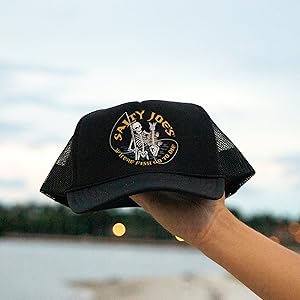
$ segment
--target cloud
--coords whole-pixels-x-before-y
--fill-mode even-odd
[[[237,80],[205,78],[203,74],[198,73],[197,77],[183,69],[179,72],[174,68],[168,68],[164,65],[158,73],[152,66],[144,69],[141,66],[129,71],[113,69],[91,70],[76,76],[58,77],[30,70],[27,77],[27,71],[9,78],[11,86],[19,87],[13,92],[9,92],[0,112],[0,117],[2,126],[1,137],[11,164],[15,166],[12,170],[16,177],[24,179],[27,183],[22,192],[11,189],[5,191],[7,199],[16,201],[33,196],[39,199],[38,182],[43,177],[35,164],[44,165],[55,160],[73,133],[78,120],[85,114],[96,109],[109,107],[126,101],[152,99],[162,99],[185,102],[193,102],[204,107],[216,123],[236,145],[254,167],[257,173],[251,181],[260,192],[255,194],[255,199],[244,203],[240,206],[251,211],[263,207],[267,208],[271,200],[263,195],[270,195],[275,191],[279,194],[290,189],[292,181],[290,175],[285,173],[285,164],[276,160],[277,156],[300,148],[298,140],[294,138],[299,127],[297,124],[298,116],[294,108],[286,107],[286,103],[292,100],[292,95],[296,95],[299,90],[290,83],[293,93],[290,91],[285,103],[281,101],[284,93],[284,83],[277,84],[274,91],[272,82],[267,80],[264,84],[253,79],[246,83],[244,79]],[[29,172],[20,171],[16,161],[21,166],[25,154]],[[48,154],[54,146],[59,150],[52,160]],[[7,164],[3,164],[4,170],[12,167]],[[15,163],[11,157],[17,157]],[[283,115],[284,109],[289,110]],[[249,190],[248,195],[254,195]],[[34,169],[35,175],[31,174]]]
[[[4,122],[0,121],[0,136],[10,135],[13,134],[13,135],[24,131],[25,130],[24,126],[19,125],[12,122]]]
[[[0,77],[2,75],[1,74],[5,74],[17,72],[36,72],[48,74],[59,75],[67,75],[65,76],[73,75],[77,75],[81,73],[80,69],[70,68],[56,67],[52,66],[42,65],[31,64],[10,62],[0,60]]]
[[[3,107],[0,111],[0,119],[2,120],[0,126],[0,136],[3,141],[8,141],[16,143],[22,143],[26,144],[35,143],[33,144],[40,143],[45,144],[54,142],[59,143],[66,141],[73,133],[76,125],[81,115],[81,111],[63,110],[53,107],[45,107],[42,105],[38,105],[31,103],[15,103]],[[1,124],[4,126],[1,131]]]
[[[1,201],[8,204],[14,202],[21,203],[28,199],[34,199],[39,201],[44,198],[39,192],[40,187],[45,179],[60,153],[65,145],[61,144],[29,145],[31,144],[7,142],[0,144],[1,151],[0,162],[0,195]]]
[[[63,90],[73,76],[78,76],[79,72],[69,72],[62,70],[58,70],[40,66],[33,66],[10,64],[0,64],[0,78],[2,79],[0,83],[1,91],[0,98],[0,102],[4,104],[8,102],[31,102],[36,103],[38,102],[55,103],[55,95]]]
[[[283,155],[277,158],[276,161],[283,166],[284,170],[283,169],[284,173],[283,176],[288,177],[292,186],[295,190],[299,190],[300,182],[300,172],[299,174],[300,166],[300,151],[298,152],[286,153]]]
[[[19,116],[19,107],[26,106],[34,106],[46,109],[55,110],[59,111],[64,110],[69,113],[83,112],[91,110],[91,105],[85,102],[74,104],[65,102],[64,99],[59,100],[60,96],[64,90],[70,88],[77,76],[82,76],[82,71],[64,68],[59,68],[49,67],[46,65],[33,65],[6,63],[0,63],[0,91],[0,101],[2,112],[6,109],[15,109],[15,117],[26,119],[27,115]],[[11,123],[9,126],[13,126]]]
[[[278,0],[271,5],[258,1],[233,5],[219,1],[217,11],[214,3],[194,1],[187,5],[179,1],[154,2],[149,4],[131,0],[124,6],[111,2],[93,1],[87,6],[76,2],[42,1],[38,3],[30,1],[5,2],[1,10],[0,26],[7,29],[3,35],[0,62],[0,145],[1,149],[0,166],[0,177],[9,180],[24,180],[25,185],[17,189],[5,188],[6,201],[20,201],[31,196],[41,199],[37,191],[41,178],[45,177],[51,166],[72,134],[79,119],[88,112],[130,101],[153,99],[160,99],[195,103],[204,107],[219,127],[237,146],[253,166],[257,173],[236,196],[247,200],[236,202],[247,212],[265,208],[284,211],[284,195],[288,195],[287,208],[294,214],[292,203],[298,192],[295,188],[299,181],[298,173],[300,146],[299,134],[300,126],[298,113],[300,108],[299,64],[300,42],[298,31],[299,25],[299,2],[293,1],[285,6]],[[282,15],[278,19],[278,10]]]
[[[273,188],[276,184],[262,188],[256,189],[252,183],[249,188],[249,186],[243,187],[234,195],[226,200],[226,204],[228,207],[238,209],[242,214],[246,216],[250,216],[255,214],[266,213],[276,216],[280,217],[299,218],[300,214],[300,209],[298,197],[295,197],[295,191],[291,189],[273,190]]]
[[[10,179],[4,178],[0,178],[0,190],[3,189],[20,189],[24,188],[26,184],[24,180],[22,179],[14,178]]]
[[[84,66],[101,68],[117,67],[129,69],[136,63],[147,62],[158,67],[166,61],[181,68],[182,64],[195,66],[200,70],[213,70],[214,74],[230,77],[234,68],[253,74],[262,72],[268,76],[286,78],[294,78],[299,66],[299,19],[297,14],[300,4],[293,0],[284,5],[279,1],[273,1],[271,7],[269,2],[255,1],[249,3],[228,1],[225,6],[224,1],[213,2],[191,1],[187,5],[179,1],[154,1],[150,3],[130,0],[125,6],[116,4],[116,2],[90,1],[88,7],[81,2],[66,1],[62,3],[56,0],[51,2],[30,0],[25,3],[19,1],[2,5],[0,26],[8,29],[2,36],[2,51],[4,59],[35,62],[46,62],[55,66]],[[35,7],[34,14],[31,7]]]
[[[287,154],[283,156],[278,158],[278,161],[285,164],[290,172],[299,174],[300,177],[299,171],[300,169],[300,152],[295,152],[297,153],[293,153]]]

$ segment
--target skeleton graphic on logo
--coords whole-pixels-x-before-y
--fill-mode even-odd
[[[132,137],[128,149],[129,152],[134,152],[135,156],[135,160],[140,160],[141,158],[149,160],[149,152],[151,153],[154,159],[157,157],[160,147],[164,143],[157,140],[159,136],[159,132],[155,132],[156,121],[152,123],[148,122],[149,126],[150,132],[144,131],[140,122],[137,121],[131,125],[131,131]]]
[[[109,144],[112,150],[116,153],[118,158],[131,165],[144,167],[148,167],[156,165],[163,165],[173,160],[178,150],[178,143],[175,139],[175,129],[165,116],[153,110],[140,109],[129,112],[126,111],[117,119],[112,128],[109,137]]]

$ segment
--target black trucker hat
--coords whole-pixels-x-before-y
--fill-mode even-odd
[[[195,104],[160,100],[148,100],[140,102],[130,102],[92,112],[81,118],[77,125],[73,135],[57,160],[43,184],[40,191],[60,203],[71,208],[74,212],[80,214],[86,212],[114,208],[139,206],[128,197],[141,192],[159,190],[188,193],[207,199],[219,199],[223,194],[227,197],[233,194],[248,180],[254,175],[255,171],[237,148],[217,126],[203,108]]]

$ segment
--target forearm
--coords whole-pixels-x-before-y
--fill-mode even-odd
[[[215,218],[206,236],[200,241],[196,241],[195,246],[206,255],[223,267],[259,296],[264,299],[283,299],[296,300],[300,299],[300,255],[272,241],[268,238],[259,233],[237,219],[226,209],[222,214]]]

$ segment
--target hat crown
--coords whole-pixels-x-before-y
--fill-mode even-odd
[[[170,179],[170,175],[176,176],[181,175],[186,184],[185,188],[190,188],[186,179],[216,178],[215,182],[221,189],[220,178],[225,182],[225,193],[227,197],[234,193],[255,174],[254,170],[237,148],[212,120],[203,108],[192,103],[167,101],[163,100],[147,100],[139,102],[128,102],[110,108],[97,110],[86,115],[79,120],[73,135],[57,160],[43,184],[40,191],[57,201],[69,207],[67,193],[107,183],[118,182],[126,182],[125,178],[130,178],[130,186],[134,186],[133,178],[139,178],[141,184],[145,178],[144,174],[158,175],[163,186],[161,174]],[[115,207],[133,205],[132,201],[120,199],[115,203]],[[112,207],[109,203],[106,207]]]
[[[75,133],[75,175],[73,183],[73,188],[85,186],[117,179],[126,176],[148,172],[155,172],[174,173],[195,176],[221,176],[218,168],[216,143],[212,125],[208,116],[202,108],[192,104],[155,100],[148,100],[141,102],[130,102],[107,109],[99,110],[89,114],[81,119]]]

